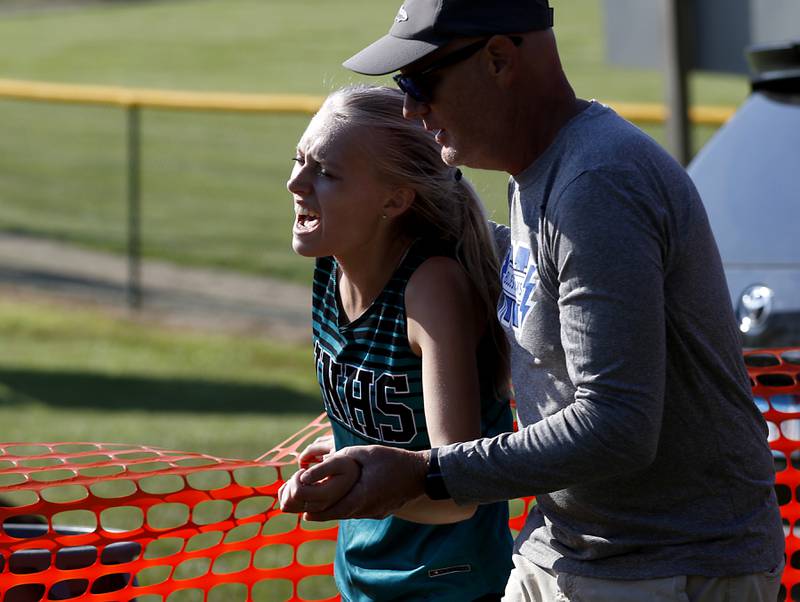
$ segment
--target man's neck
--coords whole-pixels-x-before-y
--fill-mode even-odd
[[[509,155],[508,166],[505,170],[512,176],[516,176],[535,162],[553,143],[561,130],[577,115],[587,108],[591,103],[570,94],[568,98],[555,99],[548,104],[539,103],[538,105],[523,113],[511,132],[515,144],[508,147],[517,149],[513,156]]]

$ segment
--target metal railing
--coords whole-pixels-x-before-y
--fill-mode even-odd
[[[216,112],[314,114],[325,100],[322,96],[282,94],[257,94],[178,91],[125,87],[69,84],[0,79],[0,98],[57,103],[116,106],[126,110],[127,148],[127,253],[128,261],[127,300],[130,307],[139,308],[142,302],[141,275],[141,109],[145,108]],[[630,121],[642,124],[662,124],[667,120],[668,110],[663,104],[607,102],[615,111]],[[734,114],[736,108],[727,106],[697,106],[689,109],[690,122],[699,125],[721,126]]]

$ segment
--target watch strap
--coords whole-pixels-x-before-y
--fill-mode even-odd
[[[425,477],[424,490],[427,496],[433,500],[441,500],[450,499],[451,496],[446,487],[440,467],[438,455],[438,448],[431,448],[428,466],[428,470]]]

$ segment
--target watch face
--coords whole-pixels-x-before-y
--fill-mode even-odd
[[[442,475],[438,473],[436,474],[427,474],[425,481],[425,492],[428,497],[433,500],[441,500],[450,499],[451,497],[446,488]]]

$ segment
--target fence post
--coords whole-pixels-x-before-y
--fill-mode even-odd
[[[134,102],[127,106],[127,194],[128,212],[127,245],[128,264],[127,285],[127,303],[129,308],[137,310],[141,308],[142,302],[141,277],[141,201],[140,197],[141,165],[140,106]]]
[[[664,66],[668,112],[666,131],[668,148],[678,162],[685,166],[691,157],[691,152],[688,110],[688,75],[689,67],[688,54],[687,0],[662,0],[665,19],[665,57]]]

